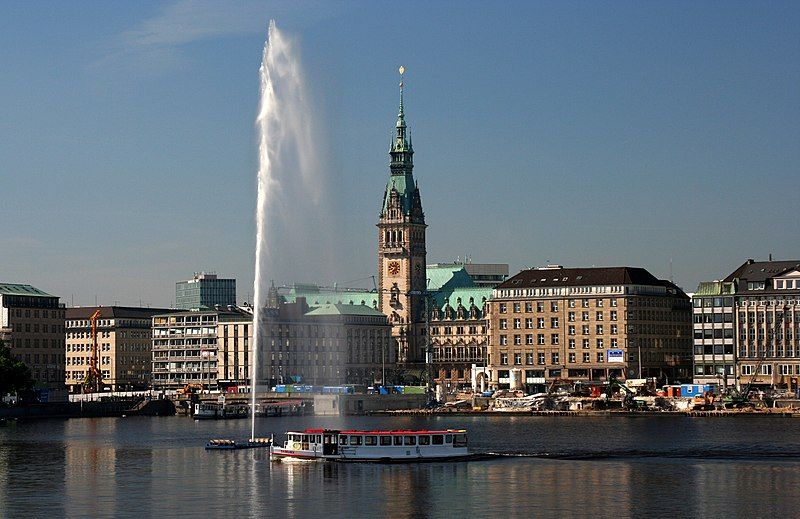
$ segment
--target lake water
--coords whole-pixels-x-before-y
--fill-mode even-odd
[[[204,451],[204,443],[211,437],[247,438],[250,422],[241,420],[196,422],[186,417],[151,418],[143,417],[33,421],[0,426],[0,517],[14,517],[456,517],[467,514],[501,518],[512,517],[797,517],[800,513],[800,420],[789,418],[749,417],[719,418],[647,417],[409,417],[296,417],[259,419],[256,426],[260,437],[306,427],[355,428],[468,428],[472,450],[509,454],[489,461],[403,465],[308,463],[270,463],[264,450]]]

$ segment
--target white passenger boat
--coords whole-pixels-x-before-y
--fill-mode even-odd
[[[288,432],[283,447],[274,443],[270,448],[271,459],[276,460],[360,462],[409,462],[432,461],[455,461],[475,459],[476,455],[470,453],[467,444],[467,431],[462,429],[432,430],[378,430],[370,431],[348,430],[308,429],[301,432],[295,431]]]

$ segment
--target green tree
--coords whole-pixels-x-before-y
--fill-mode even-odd
[[[24,362],[16,359],[11,355],[11,351],[7,348],[3,342],[0,342],[0,396],[14,392],[18,392],[28,390],[32,388],[33,382],[30,369]]]

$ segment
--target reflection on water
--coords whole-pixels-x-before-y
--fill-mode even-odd
[[[179,417],[171,418],[92,419],[20,423],[0,428],[0,517],[206,517],[215,516],[248,517],[449,517],[464,513],[515,517],[581,515],[628,517],[653,516],[794,516],[800,497],[800,459],[774,457],[783,450],[797,452],[800,435],[775,421],[662,421],[613,419],[602,421],[514,419],[510,420],[353,418],[346,423],[351,427],[468,427],[475,449],[534,453],[549,452],[647,452],[647,456],[633,455],[595,460],[573,460],[513,457],[480,462],[401,465],[307,463],[270,463],[266,451],[205,452],[202,446],[209,437],[245,437],[244,425],[227,422],[195,422]],[[266,434],[309,425],[341,426],[341,419],[286,418],[261,421]],[[698,452],[722,445],[726,451],[747,453],[753,458],[717,460],[672,457],[682,449]]]

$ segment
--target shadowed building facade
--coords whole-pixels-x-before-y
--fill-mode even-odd
[[[270,306],[263,313],[261,332],[263,339],[262,356],[259,360],[259,378],[269,385],[299,383],[304,384],[334,386],[344,384],[356,384],[371,385],[382,382],[385,372],[393,377],[396,359],[390,328],[386,316],[376,309],[363,304],[317,303],[311,308],[304,297],[295,295],[293,302],[286,302],[272,286],[268,296]]]
[[[0,283],[0,338],[4,341],[14,357],[22,361],[29,367],[36,387],[42,389],[63,390],[65,373],[65,310],[58,297],[49,294],[32,286],[24,284]]]

